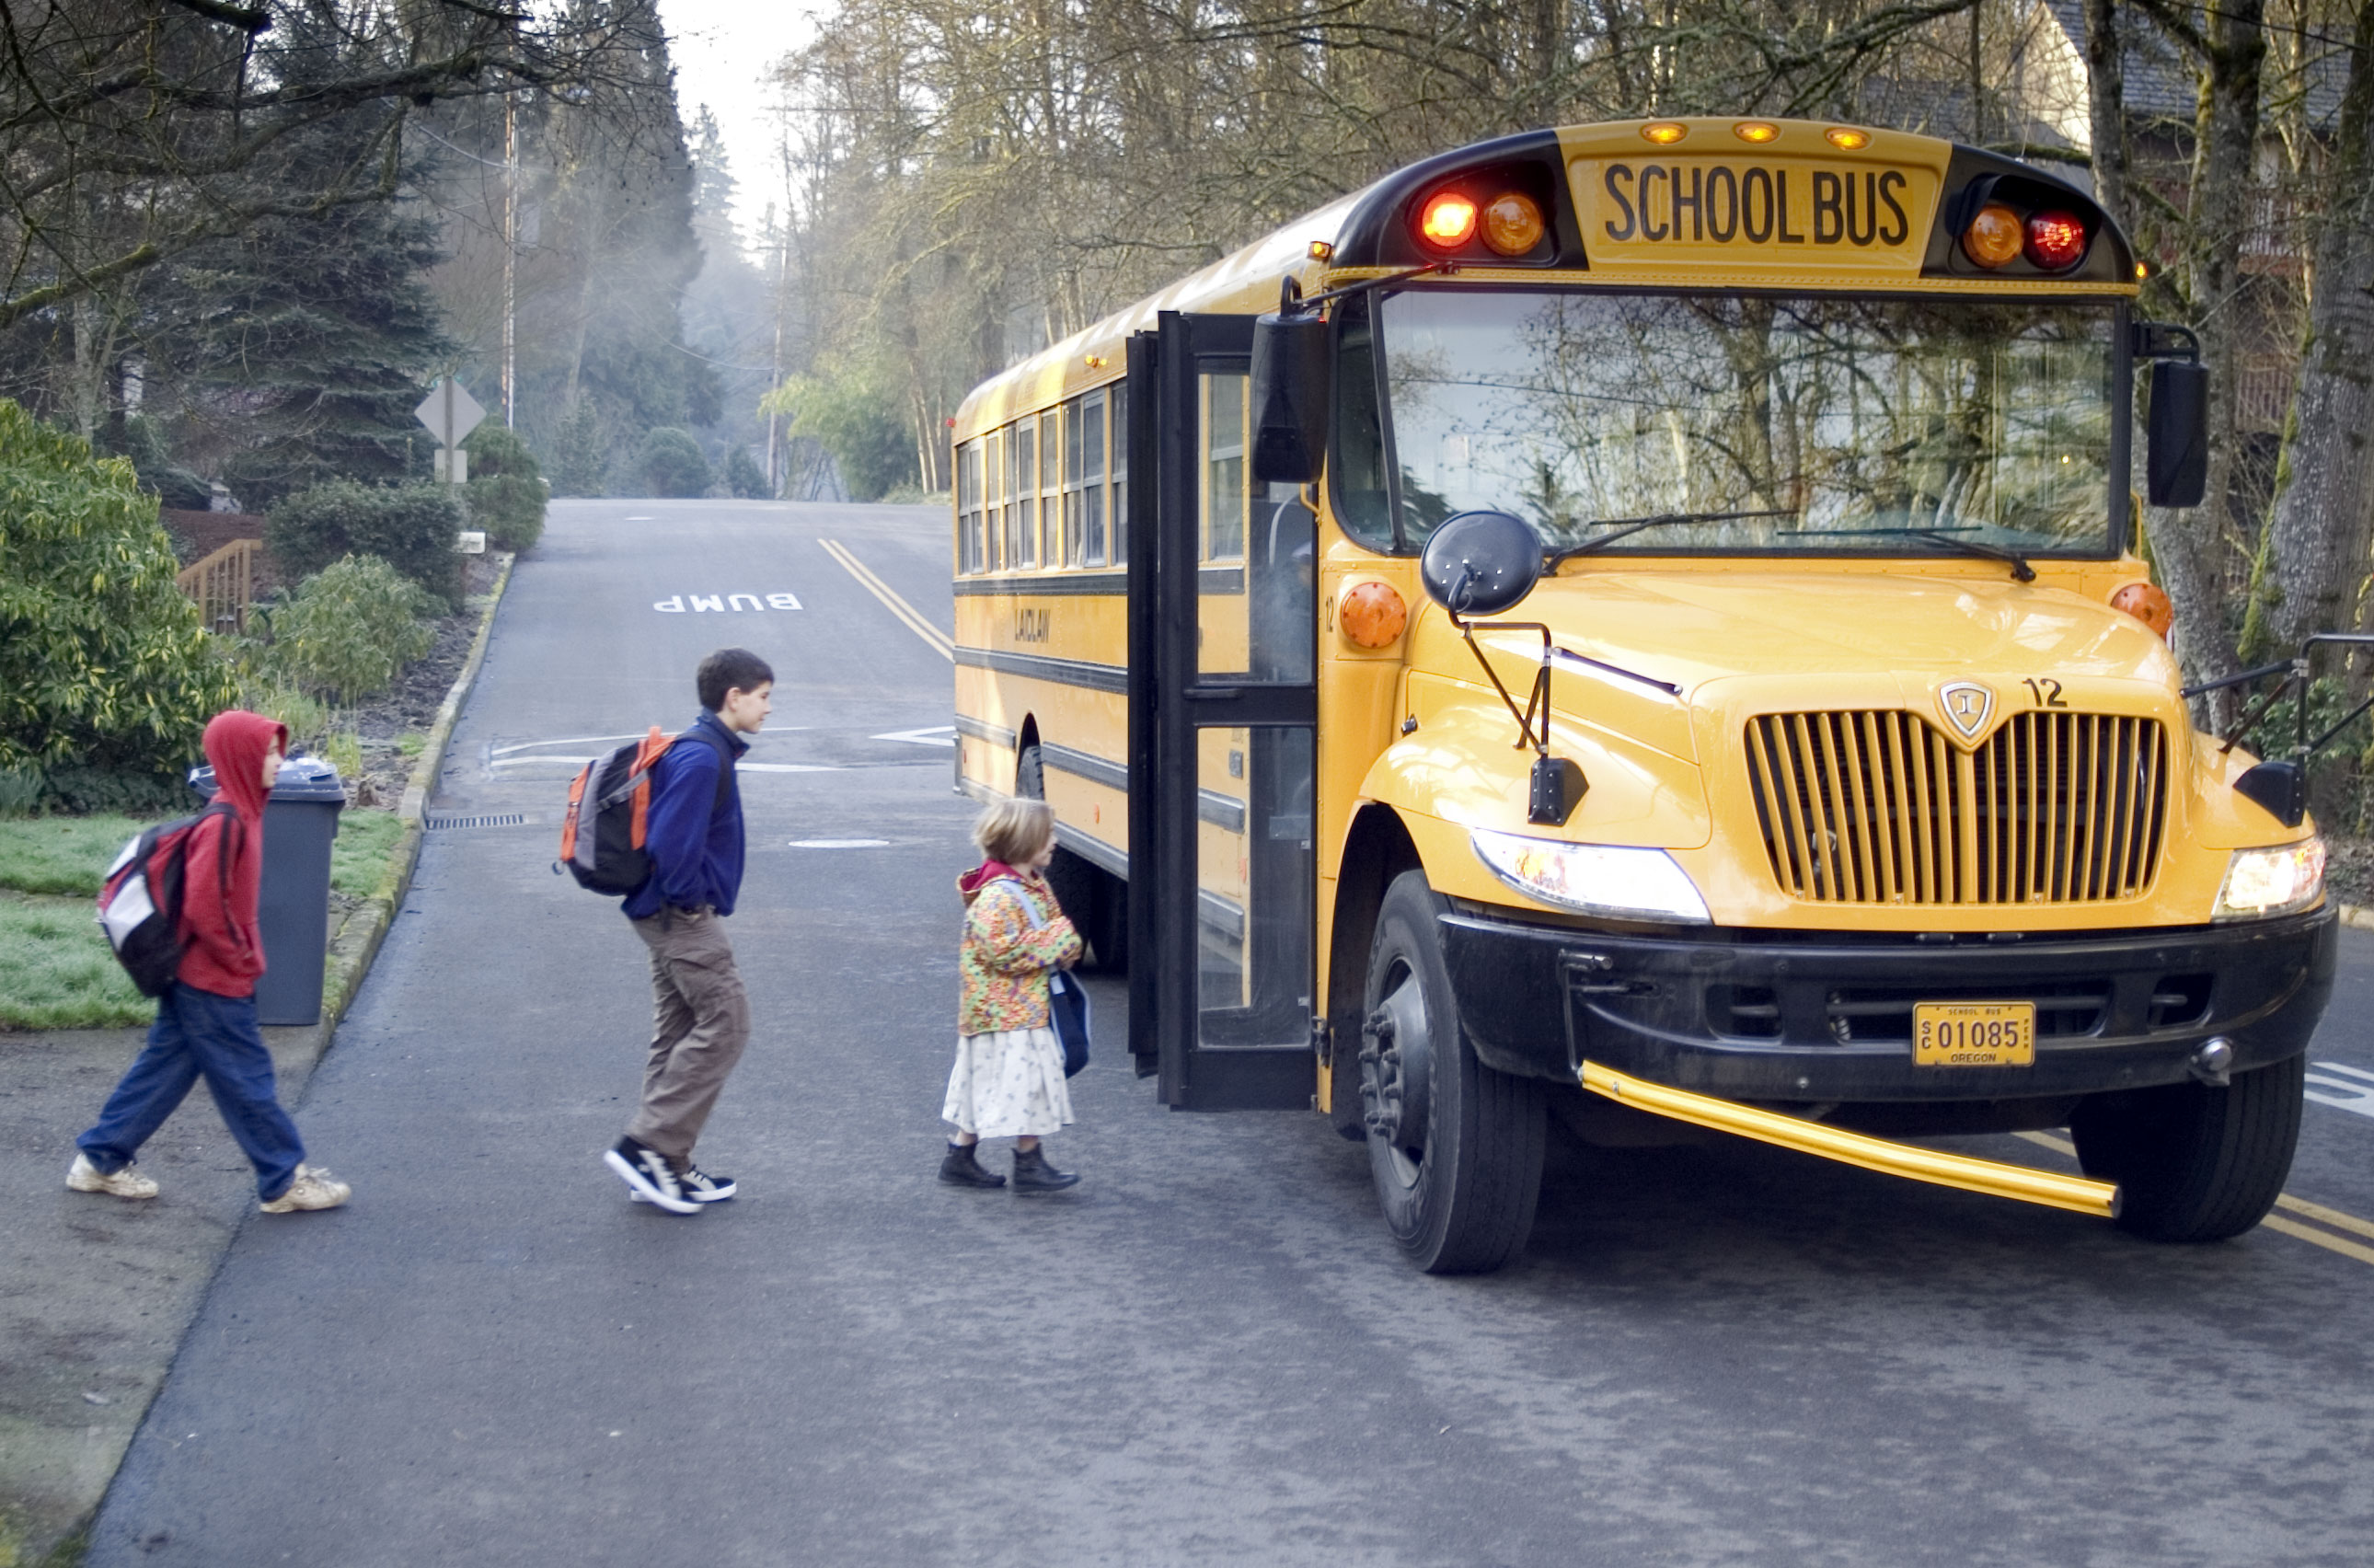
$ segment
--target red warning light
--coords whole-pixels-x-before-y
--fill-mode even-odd
[[[2025,250],[2027,259],[2039,269],[2059,272],[2075,265],[2086,253],[2087,235],[2083,222],[2071,212],[2051,210],[2030,215],[2025,222]]]
[[[1443,250],[1454,249],[1467,242],[1475,232],[1479,209],[1473,199],[1455,191],[1444,191],[1429,198],[1424,207],[1419,227],[1421,236],[1429,244]]]

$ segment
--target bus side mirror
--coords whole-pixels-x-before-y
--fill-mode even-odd
[[[2146,485],[2147,498],[2154,506],[2181,508],[2200,505],[2204,498],[2207,463],[2207,371],[2198,360],[2162,360],[2153,364],[2151,375]]]
[[[1256,482],[1310,483],[1320,478],[1328,437],[1331,386],[1331,362],[1327,322],[1316,313],[1281,313],[1261,315],[1255,322],[1251,360],[1251,395],[1253,417],[1252,477]]]

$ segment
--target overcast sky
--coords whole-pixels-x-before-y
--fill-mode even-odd
[[[774,166],[775,123],[770,112],[775,94],[767,78],[777,62],[812,35],[813,28],[806,6],[759,0],[660,0],[661,15],[669,34],[681,112],[689,130],[700,105],[706,104],[718,122],[725,141],[731,171],[737,183],[736,220],[746,242],[755,232],[781,177]]]

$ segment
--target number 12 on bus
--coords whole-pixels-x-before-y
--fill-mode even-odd
[[[2282,1188],[2298,1124],[2304,1049],[2332,987],[2335,945],[2320,838],[2257,760],[2193,731],[2169,647],[2168,602],[2136,552],[2131,481],[2159,505],[2196,505],[2204,481],[2203,376],[2192,335],[2138,319],[2133,251],[2085,192],[2002,156],[1903,133],[1792,121],[1689,119],[1557,128],[1460,149],[1400,171],[1102,320],[975,389],[958,414],[954,547],[959,788],[1047,798],[1060,819],[1055,890],[1103,968],[1128,975],[1130,1052],[1162,1102],[1183,1111],[1309,1107],[1364,1149],[1389,1233],[1427,1271],[1489,1270],[1523,1248],[1548,1136],[1627,1147],[1685,1121],[1921,1179],[2097,1213],[2158,1240],[2211,1242],[2254,1226]],[[1923,1137],[2067,1127],[2083,1178],[1922,1149]],[[2147,440],[2130,451],[2135,396],[2147,386]]]

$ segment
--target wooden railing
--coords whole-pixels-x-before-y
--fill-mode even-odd
[[[200,606],[204,626],[210,631],[233,634],[244,631],[245,616],[253,594],[261,539],[234,539],[177,574],[176,584]]]

